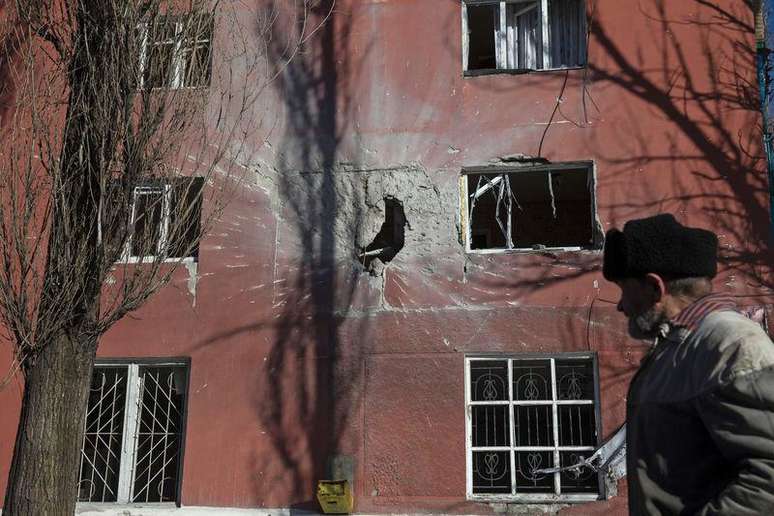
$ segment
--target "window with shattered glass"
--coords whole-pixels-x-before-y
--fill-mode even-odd
[[[593,168],[589,162],[572,164],[503,169],[484,168],[465,170],[462,184],[465,208],[462,217],[465,222],[466,250],[471,251],[502,250],[530,250],[553,249],[575,250],[600,248],[601,243],[596,226]]]
[[[600,475],[592,468],[583,466],[547,473],[542,470],[577,465],[592,454],[597,446],[599,433],[598,380],[595,356],[591,354],[568,353],[549,357],[467,357],[466,364],[467,461],[468,496],[472,498],[507,499],[536,502],[557,500],[582,501],[599,499],[602,487]]]

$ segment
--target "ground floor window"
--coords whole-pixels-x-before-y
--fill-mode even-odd
[[[176,502],[178,498],[182,458],[188,377],[188,362],[179,361],[148,362],[104,362],[96,364],[92,377],[82,447],[79,483],[79,502],[147,503],[152,502]]]
[[[592,354],[569,353],[549,356],[466,356],[466,399],[467,493],[469,498],[543,502],[560,500],[579,501],[599,499],[602,487],[600,476],[592,469],[583,467],[549,473],[540,470],[572,466],[592,454],[599,443],[599,395],[596,357]]]

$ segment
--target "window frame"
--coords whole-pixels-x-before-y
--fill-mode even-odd
[[[546,252],[597,252],[601,251],[603,242],[597,235],[597,170],[595,161],[572,161],[547,164],[506,166],[476,166],[462,168],[460,176],[460,225],[465,253],[471,254],[537,253]],[[544,171],[548,174],[555,171],[573,170],[585,168],[591,182],[590,191],[590,218],[593,241],[589,246],[560,246],[536,248],[526,247],[471,249],[473,229],[471,225],[469,205],[469,193],[467,176],[471,175],[516,174],[523,172],[537,172]]]
[[[171,247],[173,243],[170,238],[170,230],[169,226],[171,218],[174,187],[173,182],[168,180],[157,184],[142,184],[134,187],[132,191],[132,200],[130,208],[128,225],[130,229],[119,260],[115,263],[122,264],[133,264],[152,263],[158,260],[164,263],[180,263],[187,264],[198,262],[198,252],[187,256],[166,256],[162,251]],[[137,196],[151,194],[154,193],[162,193],[162,200],[159,239],[156,249],[156,254],[140,256],[132,255],[132,243],[134,236],[135,214]],[[180,179],[189,180],[191,187],[197,177],[183,177]],[[204,198],[204,189],[207,184],[201,184],[202,191],[200,195],[202,203]],[[201,212],[197,215],[201,218]]]
[[[189,90],[206,89],[210,87],[212,76],[212,66],[215,26],[214,16],[210,16],[206,22],[209,27],[209,38],[203,38],[195,37],[191,38],[184,36],[183,31],[187,22],[186,18],[191,18],[204,15],[204,13],[188,13],[183,15],[169,14],[159,16],[173,20],[175,27],[174,40],[149,41],[149,26],[148,22],[140,24],[140,52],[138,81],[140,90],[145,90],[145,72],[150,54],[150,46],[160,45],[172,42],[174,46],[171,61],[172,72],[171,77],[166,79],[167,84],[160,86],[152,86],[149,90],[175,90],[184,89]],[[198,47],[204,44],[209,44],[209,70],[205,84],[193,85],[186,84],[186,56],[194,53]]]
[[[499,63],[493,68],[468,70],[468,63],[470,40],[470,34],[468,28],[468,6],[496,5],[499,9],[500,33],[507,33],[507,23],[505,13],[507,4],[525,3],[530,0],[461,0],[461,33],[462,37],[461,54],[463,77],[471,77],[498,74],[507,74],[516,75],[540,72],[551,72],[569,70],[577,70],[586,68],[588,63],[588,40],[585,36],[581,52],[584,57],[582,64],[565,66],[553,66],[551,55],[550,41],[548,5],[549,0],[531,0],[538,3],[541,21],[541,39],[540,44],[544,66],[540,68],[514,68],[500,67]],[[495,41],[496,55],[508,55],[507,40],[501,37],[501,41]],[[585,11],[586,5],[584,0],[584,23],[581,29],[583,33],[587,33],[588,27],[588,20]],[[548,67],[544,63],[549,63]]]
[[[121,449],[121,460],[119,464],[119,480],[117,486],[117,500],[113,502],[76,501],[76,507],[88,507],[105,508],[125,506],[130,508],[139,506],[167,508],[181,506],[182,488],[189,404],[191,369],[191,357],[155,357],[151,358],[95,358],[94,371],[98,368],[127,368],[127,389],[124,410],[124,422]],[[181,411],[180,440],[178,453],[177,476],[174,501],[156,502],[131,502],[134,481],[133,477],[136,457],[139,416],[138,406],[140,393],[139,384],[139,370],[145,367],[166,367],[179,367],[184,373],[185,394]],[[128,431],[131,416],[134,420],[132,433]],[[131,385],[130,380],[135,381]]]
[[[560,473],[554,473],[555,494],[539,494],[531,493],[519,494],[516,490],[514,463],[515,452],[519,449],[514,442],[513,406],[517,405],[513,400],[513,361],[526,360],[550,360],[552,376],[551,380],[552,396],[551,400],[554,442],[553,450],[554,462],[558,460],[559,454],[565,447],[558,446],[558,406],[572,404],[556,398],[556,359],[590,359],[594,376],[594,408],[596,443],[594,447],[573,447],[583,448],[592,453],[600,445],[602,432],[601,423],[600,390],[598,358],[596,352],[563,352],[561,353],[484,353],[466,354],[464,358],[465,434],[466,499],[473,501],[522,503],[582,503],[606,499],[607,495],[603,472],[597,472],[598,493],[580,493],[560,494]],[[509,437],[510,445],[500,450],[509,452],[512,490],[511,494],[489,494],[473,493],[473,456],[474,448],[472,444],[472,408],[477,405],[507,405],[509,409]],[[471,397],[471,378],[470,365],[472,361],[506,360],[508,365],[509,401],[489,402],[472,402]],[[547,401],[541,400],[541,405],[548,405]],[[520,402],[525,405],[530,403]]]

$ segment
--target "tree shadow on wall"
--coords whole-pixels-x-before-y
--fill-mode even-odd
[[[721,238],[720,259],[734,280],[768,293],[774,285],[767,271],[771,263],[768,189],[755,61],[753,0],[740,0],[724,9],[706,0],[691,0],[689,8],[681,2],[677,8],[664,0],[642,0],[636,15],[648,19],[651,37],[637,42],[635,48],[624,48],[603,23],[592,18],[589,25],[589,64],[584,75],[569,75],[568,87],[582,89],[582,99],[591,98],[592,90],[610,91],[610,86],[626,93],[623,104],[606,107],[617,110],[617,138],[598,139],[587,121],[565,118],[585,132],[591,152],[603,172],[598,193],[612,195],[616,200],[598,199],[611,214],[611,225],[621,226],[627,219],[668,210],[680,218],[682,213],[702,214]],[[529,280],[495,284],[529,292],[599,271],[599,258],[546,253],[546,258],[534,266]],[[559,144],[547,127],[544,149]],[[573,271],[556,275],[555,265],[571,263]],[[590,99],[587,106],[605,105],[603,98]],[[673,14],[674,9],[695,14],[689,17]],[[599,116],[613,119],[612,112],[600,111]],[[664,130],[654,139],[653,126]],[[572,107],[563,106],[563,113],[572,112]],[[664,184],[672,184],[665,193]]]
[[[316,481],[332,475],[332,464],[345,465],[338,475],[354,473],[347,465],[356,448],[343,442],[345,430],[357,413],[362,393],[363,358],[369,349],[365,341],[368,319],[349,320],[345,338],[341,331],[352,304],[362,270],[353,259],[355,238],[364,216],[362,193],[340,179],[339,149],[350,119],[351,104],[349,95],[357,75],[357,65],[350,56],[349,49],[353,15],[330,0],[303,2],[307,9],[289,13],[303,41],[298,52],[289,52],[283,24],[273,23],[266,50],[274,68],[283,69],[275,84],[284,112],[284,132],[277,152],[278,230],[274,306],[276,311],[275,332],[264,370],[257,378],[254,407],[273,447],[272,456],[253,456],[255,492],[265,491],[261,484],[277,485],[294,503],[293,508],[315,510]],[[269,1],[266,12],[287,13],[287,3]],[[359,346],[346,346],[343,342],[357,342]]]

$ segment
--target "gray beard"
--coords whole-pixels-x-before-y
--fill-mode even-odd
[[[651,340],[655,338],[659,335],[660,327],[668,321],[664,314],[663,310],[658,310],[653,307],[645,312],[636,316],[629,318],[628,323],[628,331],[631,337],[640,340]]]

